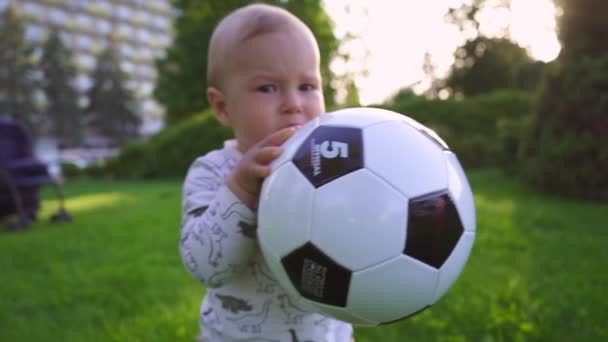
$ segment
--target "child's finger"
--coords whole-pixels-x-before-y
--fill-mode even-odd
[[[251,168],[252,173],[258,178],[264,178],[268,176],[270,174],[271,170],[269,166],[265,165],[253,165]]]
[[[260,142],[260,147],[271,146],[278,146],[283,144],[297,129],[296,127],[288,127],[283,129],[282,129],[271,134],[265,138]]]
[[[268,164],[278,157],[280,156],[283,151],[283,148],[278,146],[268,146],[260,149],[258,153],[255,155],[254,160],[257,163],[265,165]]]

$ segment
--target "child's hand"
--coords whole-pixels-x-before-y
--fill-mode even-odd
[[[278,131],[271,134],[250,148],[245,154],[226,181],[228,187],[242,202],[252,209],[256,209],[258,204],[260,190],[263,179],[269,175],[271,171],[270,163],[277,158],[281,154],[283,150],[280,146],[298,129],[294,127],[289,127]]]

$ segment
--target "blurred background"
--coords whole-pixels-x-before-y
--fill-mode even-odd
[[[263,2],[285,7],[308,24],[319,42],[327,110],[358,106],[380,107],[408,115],[435,130],[456,153],[470,176],[478,208],[479,237],[465,272],[440,307],[392,329],[362,330],[357,341],[399,340],[406,331],[414,340],[493,341],[546,340],[607,340],[608,306],[602,293],[608,283],[602,263],[606,258],[608,207],[608,37],[608,2],[604,0],[271,0]],[[181,182],[192,160],[221,144],[231,133],[216,122],[204,95],[208,41],[214,27],[225,14],[252,1],[170,0],[0,0],[0,119],[17,121],[31,134],[34,154],[65,187],[66,205],[75,218],[60,231],[41,219],[25,234],[0,234],[0,341],[40,340],[50,336],[55,340],[191,340],[197,331],[196,317],[202,290],[183,270],[177,251]],[[60,202],[43,189],[41,218]],[[43,283],[47,293],[38,291]]]
[[[608,29],[601,16],[608,11],[602,1],[534,0],[452,0],[425,2],[409,1],[320,0],[292,1],[266,1],[289,9],[309,25],[319,40],[327,106],[329,110],[362,105],[388,108],[409,115],[431,127],[452,144],[466,166],[506,166],[540,189],[587,198],[607,198],[606,182],[594,175],[594,170],[606,169],[606,153],[597,148],[606,138],[606,48],[602,42]],[[134,176],[183,175],[189,161],[218,143],[216,128],[201,129],[197,138],[178,134],[180,141],[203,140],[207,145],[196,146],[168,171],[126,159],[130,167],[105,162],[111,157],[126,153],[166,130],[174,130],[207,110],[205,86],[207,43],[215,23],[227,13],[249,1],[87,1],[1,0],[2,20],[0,39],[2,46],[0,115],[20,120],[34,134],[38,154],[46,160],[54,159],[70,172],[92,167],[91,172],[102,172],[108,175],[130,173]],[[138,171],[117,170],[126,168],[143,168]],[[563,168],[552,167],[555,159]]]

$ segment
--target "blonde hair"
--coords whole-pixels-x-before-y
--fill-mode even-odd
[[[275,6],[263,4],[253,4],[239,8],[232,12],[221,20],[214,30],[209,43],[207,67],[207,86],[221,88],[221,76],[227,71],[231,53],[242,43],[257,36],[270,33],[280,32],[284,30],[295,29],[299,29],[306,34],[310,36],[311,40],[314,44],[318,55],[318,48],[316,40],[308,27],[298,18],[286,10]]]

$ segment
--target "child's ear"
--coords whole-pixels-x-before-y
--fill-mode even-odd
[[[210,105],[214,111],[218,120],[222,125],[226,126],[230,126],[231,122],[229,117],[226,111],[226,104],[224,94],[218,89],[214,87],[207,87],[207,95],[208,101]]]

